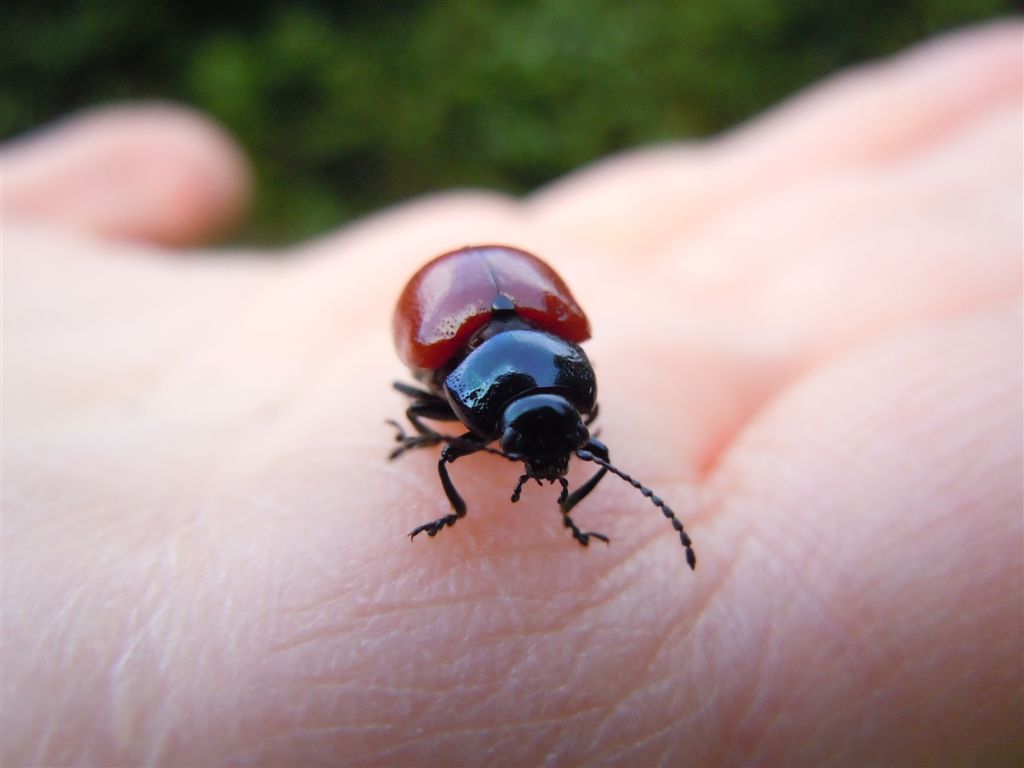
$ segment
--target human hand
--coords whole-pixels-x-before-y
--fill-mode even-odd
[[[1009,24],[967,33],[832,81],[731,135],[699,145],[659,147],[607,160],[520,201],[483,193],[444,194],[396,207],[277,258],[190,250],[184,258],[154,243],[196,244],[236,215],[246,192],[245,168],[229,143],[198,118],[165,109],[103,112],[4,150],[3,764],[767,764],[1007,764],[1022,760],[1021,137],[1021,26]],[[405,408],[389,382],[405,377],[390,346],[389,315],[405,280],[425,260],[447,249],[474,242],[505,242],[540,254],[562,274],[589,315],[595,336],[585,347],[599,375],[602,435],[618,464],[654,488],[686,521],[700,561],[692,574],[665,519],[631,488],[610,478],[578,508],[577,521],[612,537],[583,551],[561,526],[552,488],[528,487],[517,507],[508,503],[517,468],[488,456],[465,457],[452,469],[470,515],[433,539],[407,540],[407,531],[448,511],[428,450],[388,463],[392,434],[382,422]]]

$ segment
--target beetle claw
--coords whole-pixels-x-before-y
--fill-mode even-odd
[[[434,537],[443,527],[454,525],[459,515],[451,514],[446,516],[419,526],[409,533],[410,539],[414,539],[420,532],[426,532],[429,537]]]
[[[436,445],[444,440],[444,436],[439,433],[435,432],[409,436],[400,424],[394,420],[388,419],[386,423],[396,428],[396,432],[395,441],[401,444],[389,454],[389,459],[393,460],[397,458],[407,451],[416,448]]]

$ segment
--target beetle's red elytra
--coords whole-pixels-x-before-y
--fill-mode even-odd
[[[424,532],[432,537],[466,515],[466,505],[453,483],[446,467],[461,456],[484,451],[524,465],[524,470],[510,498],[516,502],[528,480],[557,482],[562,486],[558,501],[563,523],[582,546],[594,538],[609,542],[604,534],[579,529],[569,514],[609,472],[628,482],[658,507],[679,535],[689,566],[695,569],[696,559],[691,540],[674,512],[654,492],[611,464],[607,447],[591,436],[588,428],[598,414],[594,370],[579,344],[591,337],[588,319],[559,275],[539,258],[523,250],[501,245],[480,245],[450,251],[430,261],[413,275],[399,298],[393,317],[393,335],[398,354],[424,388],[396,382],[394,387],[412,400],[405,413],[416,434],[408,435],[396,421],[398,447],[390,454],[393,459],[412,449],[444,444],[437,467],[442,486],[453,512],[413,529],[410,538]],[[565,475],[572,456],[598,465],[597,473],[571,493]],[[423,421],[459,421],[468,430],[459,437],[441,433]]]
[[[425,265],[412,277],[399,298],[393,320],[394,341],[400,358],[409,368],[435,370],[441,367],[462,349],[473,334],[493,319],[497,297],[505,297],[514,307],[516,315],[540,329],[571,342],[580,343],[590,338],[589,322],[562,279],[542,260],[524,251],[502,246],[483,246],[462,249],[441,255]]]

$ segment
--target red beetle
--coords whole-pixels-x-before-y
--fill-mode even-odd
[[[426,390],[396,382],[395,388],[413,400],[405,413],[416,434],[409,437],[397,422],[399,447],[391,453],[392,460],[412,448],[445,444],[437,466],[442,485],[454,512],[413,529],[411,538],[424,531],[431,537],[466,514],[466,505],[452,483],[446,466],[462,456],[483,451],[525,464],[525,471],[513,490],[512,502],[518,501],[524,483],[531,479],[562,484],[558,500],[563,522],[580,544],[587,545],[591,537],[609,542],[603,534],[579,530],[569,513],[609,471],[637,488],[660,509],[678,533],[691,569],[696,562],[690,538],[673,512],[654,492],[611,464],[607,447],[591,436],[587,428],[597,415],[596,382],[591,364],[579,344],[590,337],[588,320],[560,277],[538,257],[506,245],[470,246],[444,254],[426,264],[412,277],[400,297],[394,313],[393,332],[398,354]],[[571,455],[601,467],[589,480],[570,494],[565,476]],[[459,421],[469,430],[459,437],[442,434],[421,420]]]

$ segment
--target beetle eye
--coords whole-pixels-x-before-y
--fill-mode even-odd
[[[577,444],[580,446],[585,445],[590,439],[590,435],[589,431],[586,426],[580,423],[577,431]]]
[[[516,429],[509,427],[504,430],[499,442],[500,447],[503,453],[510,456],[518,455],[521,449],[521,437]]]

